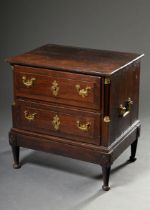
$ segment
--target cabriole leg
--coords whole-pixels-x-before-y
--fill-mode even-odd
[[[109,184],[109,179],[111,167],[109,166],[102,166],[103,180],[103,184],[102,188],[104,191],[108,191],[110,189]]]

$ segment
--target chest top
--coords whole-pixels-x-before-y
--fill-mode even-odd
[[[75,47],[59,45],[52,44],[48,44],[41,47],[21,55],[8,58],[7,61],[12,64],[16,64],[29,66],[47,68],[69,72],[82,73],[92,75],[98,75],[109,76],[135,61],[139,59],[145,55],[142,54],[130,53],[110,51]]]

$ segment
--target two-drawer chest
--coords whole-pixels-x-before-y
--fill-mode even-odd
[[[110,51],[89,49],[49,44],[24,54],[6,59],[13,66],[14,101],[12,106],[13,126],[10,132],[9,141],[12,148],[14,163],[14,168],[20,168],[19,157],[19,148],[22,147],[49,152],[65,156],[98,164],[102,166],[103,178],[103,190],[109,190],[109,177],[111,166],[115,160],[127,147],[131,145],[131,151],[130,162],[135,161],[135,156],[138,138],[140,134],[140,122],[138,118],[139,94],[140,64],[140,59],[143,55]]]

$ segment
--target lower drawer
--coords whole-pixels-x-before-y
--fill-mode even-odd
[[[46,105],[47,104],[42,105],[37,103],[22,100],[18,100],[15,106],[13,106],[13,117],[14,127],[17,128],[34,132],[46,134],[61,137],[67,139],[67,138],[76,141],[89,143],[99,145],[100,143],[100,114],[91,112],[82,111],[61,107]]]

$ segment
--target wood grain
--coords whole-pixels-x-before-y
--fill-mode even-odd
[[[18,56],[12,57],[7,59],[8,62],[12,64],[17,64],[30,66],[48,68],[52,69],[65,71],[70,72],[75,72],[87,74],[100,75],[107,76],[121,69],[135,60],[141,58],[144,54],[128,53],[111,51],[105,50],[91,49],[75,47],[65,46],[61,45],[49,44]]]
[[[26,130],[47,134],[77,141],[100,145],[100,114],[97,113],[85,112],[77,110],[68,109],[68,108],[54,106],[44,105],[37,103],[26,101],[20,100],[16,100],[16,104],[13,108],[13,118],[15,119],[15,123],[14,126],[21,129]],[[89,130],[87,131],[80,130],[77,125],[77,121],[80,121],[82,125],[83,124],[90,123]],[[58,130],[55,130],[55,129],[52,123],[54,118],[56,115],[59,117],[60,125]],[[36,114],[34,120],[29,121],[25,117],[25,111],[29,114]]]
[[[39,68],[38,71],[36,68],[17,66],[15,68],[14,78],[15,96],[18,97],[23,97],[27,98],[40,100],[53,102],[54,103],[63,104],[67,104],[76,106],[81,107],[93,109],[100,110],[100,105],[101,83],[101,78],[99,77],[81,75],[62,72],[58,72],[51,70],[43,69]],[[33,82],[33,86],[28,88],[23,84],[22,77],[24,76],[28,79],[34,78],[37,79]],[[91,89],[87,91],[87,96],[83,97],[81,96],[76,88],[76,85],[80,85],[80,89],[86,89],[86,87],[90,87]],[[53,93],[51,89],[54,81],[56,81],[58,85],[59,89],[57,96],[53,95]]]

